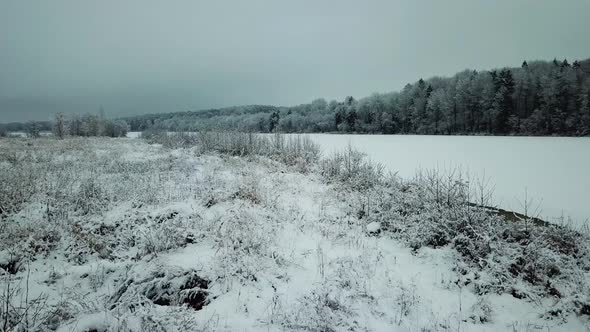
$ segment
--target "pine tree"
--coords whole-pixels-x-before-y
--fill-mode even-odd
[[[278,129],[280,117],[278,112],[276,111],[270,115],[270,117],[269,121],[270,125],[269,130],[270,132],[274,132]]]
[[[355,131],[356,127],[357,118],[357,114],[355,110],[354,109],[350,109],[352,110],[349,110],[346,116],[346,123],[347,121],[349,131]]]
[[[343,105],[340,105],[336,107],[335,116],[335,126],[338,131],[339,126],[345,121],[345,115],[344,108],[341,106]]]
[[[496,93],[497,104],[497,112],[495,123],[496,132],[502,134],[506,134],[510,132],[509,120],[513,114],[513,106],[512,95],[514,91],[514,82],[512,74],[509,69],[503,69],[497,77],[498,85],[499,87]]]
[[[428,99],[432,93],[433,91],[433,89],[431,85],[430,84],[427,86],[426,93],[426,99]]]
[[[580,64],[578,60],[575,60],[573,63],[573,68],[580,68]]]
[[[351,106],[355,101],[355,99],[351,96],[347,96],[345,99],[345,103],[347,106]]]
[[[579,117],[580,123],[577,123],[578,127],[577,134],[580,135],[590,135],[590,80],[588,80],[586,86],[581,88],[581,92],[578,98],[579,98],[580,109],[579,110]]]

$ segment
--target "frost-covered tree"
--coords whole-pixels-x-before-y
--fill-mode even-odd
[[[288,107],[279,107],[255,105],[187,112],[155,114],[125,118],[133,131],[155,128],[173,131],[178,130],[239,130],[263,132],[275,131],[294,132],[339,132],[444,134],[581,135],[589,135],[584,119],[588,117],[584,111],[585,87],[590,76],[590,59],[572,61],[555,59],[554,61],[524,61],[519,67],[477,71],[465,70],[451,77],[434,77],[409,83],[399,92],[372,95],[358,100],[349,96],[343,100],[327,102],[323,99],[316,99],[310,103]],[[94,128],[91,121],[84,121],[89,129]]]
[[[278,112],[276,111],[270,115],[269,124],[269,132],[275,132],[276,129],[278,129],[280,117]]]
[[[40,137],[41,127],[40,123],[36,121],[28,121],[26,127],[26,132],[29,137],[34,138],[38,138]]]
[[[54,136],[60,139],[62,139],[65,137],[67,128],[66,127],[66,122],[65,117],[63,113],[56,113],[55,116],[53,127],[53,132]]]

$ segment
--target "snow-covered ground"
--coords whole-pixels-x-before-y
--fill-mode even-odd
[[[448,170],[459,169],[470,174],[475,179],[487,177],[495,188],[494,202],[499,206],[509,210],[521,212],[526,190],[529,198],[539,210],[539,215],[546,220],[555,221],[563,217],[572,217],[572,222],[578,225],[589,223],[590,213],[590,173],[590,138],[544,137],[448,136],[408,135],[353,135],[307,134],[327,152],[344,149],[349,143],[355,148],[366,153],[371,159],[382,164],[392,171],[405,178],[413,178],[418,168]]]
[[[356,135],[328,134],[302,134],[320,145],[325,155],[344,149],[349,145],[367,154],[370,159],[383,165],[389,170],[406,179],[413,179],[418,169],[437,169],[442,172],[459,171],[469,175],[474,182],[485,179],[494,190],[493,204],[511,211],[523,212],[525,195],[540,218],[553,222],[571,224],[578,226],[590,225],[590,210],[588,188],[590,188],[590,178],[588,172],[590,162],[590,137],[508,137],[486,136],[441,136],[419,135]],[[141,132],[129,132],[128,137],[136,138],[140,137]]]
[[[125,135],[129,138],[139,138],[141,136],[141,132],[127,132],[127,135]]]
[[[372,203],[376,196],[327,180],[323,172],[287,166],[264,156],[237,157],[203,152],[197,147],[173,149],[135,139],[100,139],[32,140],[0,139],[0,178],[4,182],[0,197],[11,203],[1,204],[0,223],[0,301],[11,304],[8,319],[22,327],[27,323],[30,330],[89,331],[508,331],[590,331],[589,314],[561,311],[561,294],[552,298],[538,297],[532,287],[522,282],[510,286],[518,293],[479,291],[486,274],[466,269],[453,245],[409,247],[372,216],[385,214],[379,211],[388,202]],[[578,275],[587,285],[588,271],[574,270]],[[399,192],[414,195],[410,185]],[[562,289],[565,298],[575,289]],[[404,195],[401,200],[414,202]]]
[[[25,132],[8,132],[8,134],[7,135],[11,137],[17,137],[24,138],[28,136],[29,135]],[[48,137],[53,135],[53,133],[49,131],[43,131],[39,132],[39,135],[43,137]]]

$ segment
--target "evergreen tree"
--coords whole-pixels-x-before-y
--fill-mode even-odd
[[[573,63],[573,68],[580,68],[580,64],[578,60],[575,60]]]
[[[510,132],[509,120],[513,115],[513,106],[512,95],[514,91],[514,82],[511,71],[508,69],[504,69],[496,76],[497,86],[496,96],[497,100],[497,113],[495,123],[495,132],[501,134],[506,134]]]
[[[270,126],[269,131],[271,132],[275,132],[278,128],[280,117],[278,112],[276,111],[270,115],[270,119],[269,120]]]
[[[351,109],[347,112],[346,117],[346,122],[348,126],[348,131],[355,131],[357,119],[357,114],[355,110],[353,109]]]

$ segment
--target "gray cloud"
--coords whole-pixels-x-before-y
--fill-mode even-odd
[[[286,2],[273,0],[233,1],[165,1],[115,0],[93,1],[62,0],[40,1],[2,0],[0,4],[0,122],[50,118],[54,112],[96,112],[101,104],[109,116],[175,111],[246,104],[292,105],[310,101],[315,98],[341,99],[347,95],[362,97],[372,93],[399,90],[406,82],[435,75],[449,75],[466,68],[484,69],[506,65],[519,65],[523,59],[584,58],[590,56],[590,44],[586,42],[590,26],[588,0],[572,0],[567,2],[526,0],[476,1],[471,0],[449,1],[345,1],[339,0]]]

